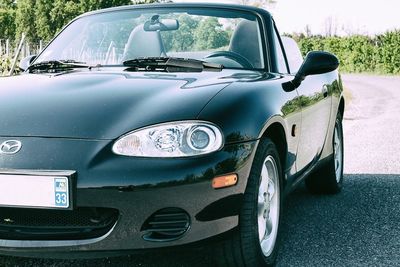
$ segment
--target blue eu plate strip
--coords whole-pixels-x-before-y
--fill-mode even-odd
[[[63,177],[59,178],[54,178],[55,194],[55,206],[57,207],[68,208],[69,206],[69,196],[68,183],[68,179]]]

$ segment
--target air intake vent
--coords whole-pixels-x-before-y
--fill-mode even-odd
[[[178,208],[166,208],[156,212],[147,219],[143,225],[141,230],[146,232],[145,233],[142,238],[147,241],[163,242],[176,240],[183,236],[190,227],[190,218],[188,214],[182,209]]]
[[[17,240],[78,240],[96,238],[104,235],[112,229],[118,218],[119,214],[118,210],[106,208],[79,207],[71,211],[67,210],[32,209],[14,208],[0,208],[0,239]]]

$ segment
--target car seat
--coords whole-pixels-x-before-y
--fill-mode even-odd
[[[262,68],[260,42],[259,34],[258,30],[257,21],[244,20],[239,23],[234,32],[231,39],[230,44],[229,51],[235,52],[246,58],[255,68]]]
[[[125,46],[123,57],[123,61],[139,58],[148,57],[156,57],[165,56],[165,49],[162,41],[161,36],[159,31],[145,31],[143,23],[133,29],[131,33],[127,43]]]

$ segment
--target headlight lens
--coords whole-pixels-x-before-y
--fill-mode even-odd
[[[221,132],[218,127],[208,122],[188,121],[180,122],[166,123],[140,129],[123,136],[116,141],[112,149],[115,154],[128,156],[145,157],[183,157],[192,156],[210,153],[219,150],[223,145],[223,137]]]

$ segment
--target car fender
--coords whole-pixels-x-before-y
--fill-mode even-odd
[[[285,92],[282,88],[282,84],[291,78],[274,75],[267,75],[268,78],[252,82],[243,83],[237,82],[228,86],[218,93],[203,109],[197,118],[199,119],[213,122],[220,127],[224,135],[226,145],[233,143],[252,141],[261,139],[269,130],[274,125],[278,125],[282,127],[285,136],[282,144],[276,144],[284,147],[284,151],[282,159],[282,165],[285,173],[294,174],[296,170],[295,165],[295,159],[299,138],[299,131],[301,124],[301,108],[299,107],[288,109],[284,107],[291,104],[298,95],[296,90],[289,92]],[[276,138],[274,143],[280,143]]]

